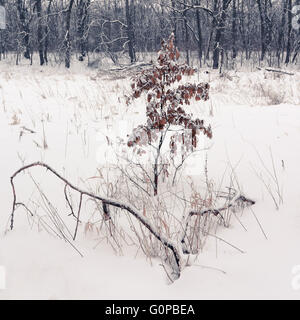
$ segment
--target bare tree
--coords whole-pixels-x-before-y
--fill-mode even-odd
[[[183,13],[184,31],[185,48],[186,54],[186,59],[187,65],[190,65],[190,61],[189,38],[189,33],[187,17],[187,10],[184,10]],[[187,1],[185,0],[183,2],[184,8],[186,7]]]
[[[172,28],[173,29],[172,32],[174,33],[175,41],[175,45],[179,45],[177,43],[177,19],[176,8],[176,4],[175,0],[171,0],[171,4],[172,10],[171,14]]]
[[[196,15],[197,31],[198,39],[197,37],[198,49],[198,55],[200,66],[201,68],[202,64],[203,46],[203,41],[202,30],[200,14],[200,8],[196,9]],[[200,4],[200,0],[195,0],[195,2],[194,4],[199,6]]]
[[[237,49],[236,45],[237,39],[237,13],[236,0],[233,0],[232,17],[232,57],[234,60],[237,56]]]
[[[267,50],[272,40],[271,35],[272,32],[271,27],[271,20],[268,15],[269,9],[271,5],[271,4],[270,0],[256,0],[258,5],[260,19],[260,23],[261,43],[261,60],[264,60],[266,53]]]
[[[23,41],[25,48],[24,56],[26,59],[30,59],[30,45],[29,41],[30,31],[30,24],[31,20],[29,16],[29,8],[26,7],[26,2],[23,0],[17,0],[17,8],[19,15],[20,23],[20,27]]]
[[[74,2],[74,0],[70,0],[68,7],[66,11],[66,19],[65,38],[65,66],[66,68],[70,68],[71,49],[70,27],[72,9]]]
[[[286,0],[282,0],[282,7],[283,7],[281,19],[281,26],[279,29],[278,38],[277,53],[278,67],[280,66],[280,62],[281,54],[283,54],[284,48],[284,35],[286,20],[287,6],[287,2]]]
[[[290,61],[291,51],[291,43],[292,25],[292,0],[287,0],[287,5],[286,5],[288,13],[288,22],[287,39],[286,56],[285,62],[287,65]]]
[[[229,58],[228,52],[232,52],[230,58],[240,57],[242,64],[244,53],[247,60],[251,58],[252,52],[258,52],[261,61],[268,57],[269,67],[275,63],[278,67],[283,62],[296,62],[300,46],[299,33],[293,30],[292,25],[293,16],[291,10],[296,1],[288,0],[151,0],[63,0],[5,0],[7,16],[7,29],[1,32],[1,50],[10,51],[17,51],[17,64],[21,51],[27,59],[31,59],[34,52],[38,52],[41,64],[48,62],[48,52],[52,52],[57,63],[63,62],[69,68],[72,52],[78,54],[78,59],[83,62],[88,51],[96,53],[103,53],[111,58],[114,63],[118,63],[120,54],[128,53],[131,64],[137,60],[137,52],[153,52],[159,49],[160,41],[173,31],[176,45],[186,52],[186,60],[192,64],[192,51],[197,52],[200,65],[206,63],[216,69],[220,67],[222,57],[227,57],[226,63]],[[75,41],[71,44],[73,37]]]
[[[134,4],[135,6],[134,0],[130,0],[130,2],[129,4],[129,0],[125,0],[126,12],[127,29],[128,41],[128,47],[131,64],[132,63],[136,62],[135,41],[135,38],[133,20],[133,16]]]
[[[81,61],[83,61],[87,53],[87,31],[88,15],[88,11],[90,4],[90,0],[78,0],[77,5],[77,31],[79,46],[78,45],[80,54],[79,59]]]
[[[223,46],[223,37],[225,25],[226,16],[226,12],[231,0],[223,0],[222,3],[221,7],[221,11],[219,10],[218,14],[217,23],[217,27],[214,44],[213,55],[213,69],[218,69],[219,67],[220,50],[222,49],[223,52],[222,44]]]
[[[48,3],[46,14],[45,25],[45,33],[44,50],[44,59],[47,65],[48,61],[48,54],[49,36],[50,31],[49,24],[49,19],[51,11],[51,7],[52,3],[53,0],[49,0]]]
[[[2,57],[2,54],[4,58],[5,48],[5,41],[4,30],[0,29],[0,61]],[[4,0],[0,0],[0,6],[5,6],[5,2]]]
[[[36,0],[35,4],[37,13],[38,21],[38,28],[37,33],[38,47],[40,62],[40,66],[44,65],[45,60],[44,59],[43,40],[43,36],[42,17],[42,9],[41,0]]]

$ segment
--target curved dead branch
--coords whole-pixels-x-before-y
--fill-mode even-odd
[[[206,209],[208,208],[198,211],[190,211],[187,216],[184,226],[185,226],[183,232],[181,239],[181,242],[184,248],[183,249],[183,253],[188,254],[191,252],[187,249],[186,243],[186,239],[187,231],[190,221],[193,216],[203,216],[208,214],[212,214],[215,216],[219,216],[222,220],[225,226],[225,220],[222,214],[222,212],[237,207],[242,208],[254,205],[255,203],[256,202],[240,194],[236,194],[236,191],[234,195],[235,196],[228,196],[229,198],[229,202],[224,206],[220,208],[216,209]]]
[[[221,217],[225,225],[225,220],[222,214],[223,211],[252,206],[255,202],[236,192],[232,195],[230,194],[225,197],[230,201],[224,206],[217,209],[212,208],[199,211],[190,211],[183,225],[184,226],[181,238],[181,246],[179,247],[169,239],[166,238],[160,234],[147,218],[130,205],[110,198],[103,197],[81,189],[70,182],[48,165],[42,162],[34,162],[19,169],[12,175],[10,179],[13,195],[13,203],[10,224],[10,228],[13,229],[14,225],[14,217],[16,209],[20,206],[23,206],[32,216],[33,214],[22,202],[17,202],[17,198],[14,180],[20,173],[34,167],[44,167],[65,184],[64,189],[64,194],[67,204],[71,211],[70,215],[76,218],[76,224],[73,239],[74,241],[76,238],[79,222],[80,214],[82,206],[83,196],[102,202],[103,213],[105,220],[111,219],[109,205],[126,211],[137,219],[142,225],[148,229],[153,236],[163,244],[166,248],[170,249],[175,259],[177,272],[179,277],[181,271],[183,258],[182,254],[189,254],[190,252],[187,247],[186,240],[188,227],[193,216],[203,216],[209,214]],[[67,193],[67,187],[79,193],[80,196],[78,209],[75,215],[74,211]]]
[[[23,205],[22,203],[17,202],[16,189],[15,190],[14,180],[18,174],[29,169],[33,167],[44,167],[53,174],[59,179],[65,183],[65,185],[72,189],[80,194],[80,201],[77,216],[74,214],[73,209],[71,209],[72,213],[71,214],[76,217],[77,221],[73,239],[75,241],[77,232],[82,201],[83,195],[88,197],[102,202],[105,218],[109,217],[109,213],[108,208],[109,205],[125,210],[136,218],[142,225],[148,229],[153,236],[157,239],[166,247],[172,251],[176,264],[178,273],[180,276],[181,266],[181,258],[180,251],[175,244],[168,239],[159,234],[159,232],[155,230],[155,227],[140,213],[134,208],[128,204],[117,201],[114,199],[106,198],[99,196],[87,191],[81,189],[71,183],[52,168],[48,165],[42,162],[35,162],[28,165],[24,166],[19,169],[11,176],[10,181],[13,193],[13,204],[10,223],[10,228],[13,229],[14,225],[14,215],[16,210],[18,206]],[[68,204],[70,207],[70,203],[66,194],[66,186],[65,189],[65,197]]]

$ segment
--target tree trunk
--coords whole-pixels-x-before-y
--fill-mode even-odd
[[[4,30],[1,30],[0,28],[0,62],[2,58],[2,54],[4,59],[5,55],[5,39]],[[0,0],[0,5],[3,6],[5,5],[5,1],[4,0]]]
[[[247,30],[249,33],[249,15],[248,17],[248,21],[247,25],[248,29],[246,29],[245,24],[245,15],[244,4],[243,0],[241,0],[241,4],[239,0],[238,1],[239,20],[240,21],[239,26],[239,30],[242,38],[243,48],[244,52],[245,50],[245,54],[247,61],[249,58],[249,37],[247,34]]]
[[[187,15],[187,11],[184,11],[183,15],[184,23],[184,36],[185,34],[184,42],[186,53],[186,59],[187,65],[190,65],[190,61],[189,46],[189,33],[188,28]],[[184,0],[184,5],[186,5],[186,0]],[[185,9],[185,6],[184,7]]]
[[[30,22],[26,21],[26,11],[25,4],[22,0],[18,0],[17,5],[17,9],[18,11],[21,24],[21,32],[24,34],[23,41],[25,48],[24,56],[26,59],[30,59],[30,53],[29,34],[29,23]]]
[[[287,2],[286,0],[282,0],[283,4],[283,9],[281,21],[281,26],[279,30],[278,39],[277,56],[278,64],[278,68],[280,65],[280,60],[282,51],[283,53],[284,45],[284,33],[286,21],[287,6]]]
[[[133,21],[132,12],[134,4],[134,0],[131,0],[131,2],[129,5],[129,0],[125,0],[125,5],[126,14],[127,26],[128,46],[130,60],[132,64],[133,63],[136,62],[135,42],[135,37],[134,32]]]
[[[88,16],[88,8],[90,4],[90,0],[80,0],[77,7],[77,32],[78,40],[79,46],[78,44],[80,54],[79,59],[79,61],[83,61],[86,56],[87,52],[87,48],[86,31]]]
[[[225,25],[226,15],[226,11],[231,1],[232,0],[223,0],[222,4],[222,8],[221,15],[217,24],[217,29],[215,39],[213,54],[213,69],[218,69],[219,67],[220,50],[222,46],[223,38],[223,34]]]
[[[174,33],[175,41],[175,46],[177,46],[178,45],[177,40],[177,17],[175,9],[176,9],[176,5],[175,0],[171,0],[172,12],[171,21],[172,19],[172,28],[173,28],[172,32]]]
[[[198,38],[198,55],[200,66],[201,68],[202,64],[203,46],[203,40],[201,24],[200,13],[200,9],[196,9],[196,20],[197,24]],[[196,3],[196,5],[200,5],[200,0],[197,0]]]
[[[264,7],[263,9],[261,0],[256,0],[258,5],[259,12],[260,18],[261,44],[261,56],[260,60],[263,61],[265,57],[267,46],[267,24],[266,17],[265,19],[267,13],[266,12],[267,7],[266,2]]]
[[[287,42],[287,46],[286,51],[287,49],[285,62],[287,65],[290,61],[291,51],[291,43],[292,25],[292,0],[287,0],[288,19],[288,25]]]
[[[217,26],[218,4],[218,0],[214,0],[213,11],[213,17],[211,29],[209,38],[207,50],[205,59],[208,60],[209,60],[210,56],[210,52],[213,36],[214,33]]]
[[[65,43],[65,66],[66,68],[70,68],[71,51],[71,47],[70,30],[70,26],[72,9],[74,2],[74,0],[70,0],[68,8],[66,14],[66,24]]]
[[[232,42],[233,40],[232,47],[232,57],[234,60],[237,56],[237,50],[236,46],[237,38],[237,15],[236,0],[233,0],[232,18]]]
[[[39,53],[40,63],[41,66],[44,65],[44,61],[43,42],[43,37],[42,18],[42,11],[41,0],[36,0],[36,6],[38,21],[37,37],[38,39],[38,49]]]
[[[45,35],[44,52],[44,59],[46,63],[47,65],[48,63],[48,54],[49,36],[50,29],[49,26],[49,16],[50,16],[52,0],[49,0],[48,6],[47,9],[46,23],[45,28]]]

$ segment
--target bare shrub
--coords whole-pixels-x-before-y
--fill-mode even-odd
[[[266,101],[267,105],[278,105],[285,102],[286,94],[282,87],[278,86],[274,86],[273,82],[269,82],[267,81],[265,82],[261,82],[256,85],[255,88],[257,90],[260,97],[266,98]]]

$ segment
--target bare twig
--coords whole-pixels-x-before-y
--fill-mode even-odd
[[[203,216],[208,214],[212,214],[216,216],[220,216],[225,224],[225,220],[221,212],[237,206],[251,206],[255,204],[255,201],[251,200],[240,194],[239,194],[232,198],[231,198],[227,205],[217,209],[204,209],[200,211],[190,211],[186,219],[184,232],[181,238],[181,242],[184,246],[186,244],[186,240],[185,242],[188,227],[191,219],[194,216]],[[190,253],[188,249],[184,248],[184,253]]]

